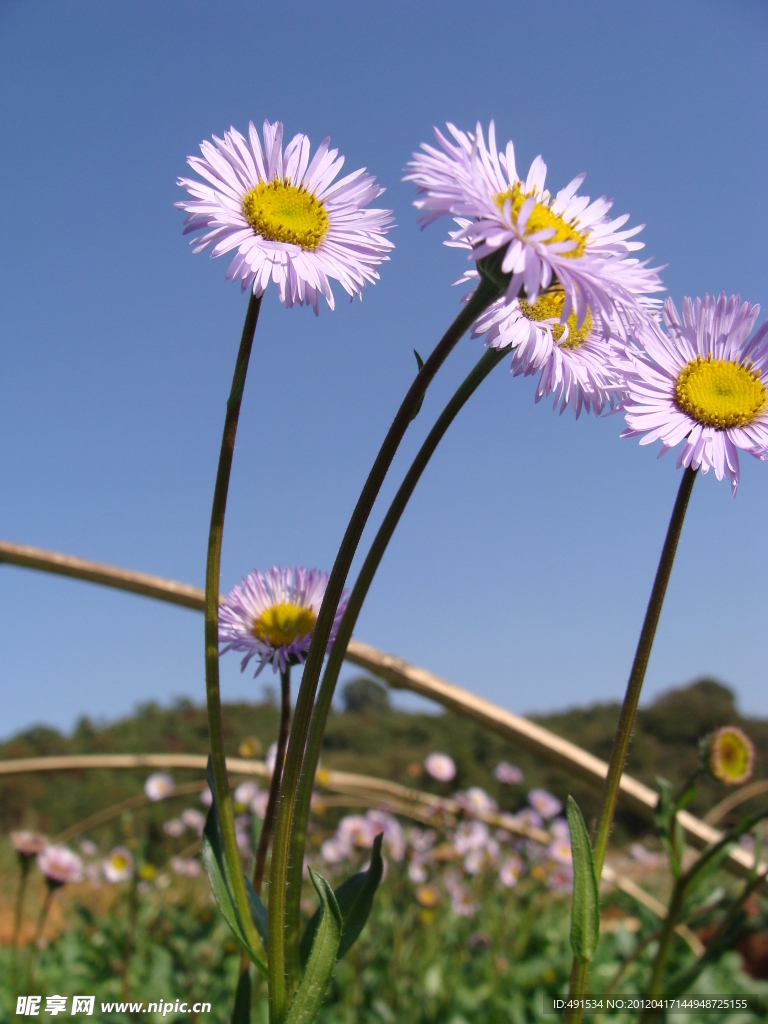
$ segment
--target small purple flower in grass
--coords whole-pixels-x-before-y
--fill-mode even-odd
[[[37,857],[37,865],[44,876],[49,887],[54,888],[68,883],[81,881],[83,876],[83,867],[81,858],[67,847],[60,845],[50,845]]]
[[[144,788],[146,796],[152,801],[158,801],[166,798],[172,794],[174,787],[174,779],[168,774],[161,771],[150,776],[146,779]]]
[[[451,898],[451,906],[454,914],[464,917],[471,917],[475,915],[477,911],[477,906],[469,890],[461,886],[454,886],[450,892]]]
[[[739,448],[762,461],[768,457],[768,322],[750,338],[760,307],[740,300],[739,295],[684,299],[682,318],[670,298],[664,304],[663,314],[668,334],[649,326],[638,335],[643,351],[626,350],[621,360],[625,376],[626,397],[621,401],[628,427],[622,437],[640,436],[640,444],[663,443],[661,454],[683,442],[676,465],[699,469],[706,474],[712,467],[718,480],[729,478],[734,496],[739,482]]]
[[[110,852],[101,865],[105,879],[109,882],[114,884],[129,880],[134,874],[134,859],[130,851],[124,846],[116,846]]]
[[[234,791],[234,798],[235,802],[243,807],[248,807],[253,799],[260,792],[260,788],[254,781],[246,781],[238,785]]]
[[[475,815],[493,813],[498,809],[497,803],[480,787],[470,787],[467,791],[456,793],[455,798],[457,802],[467,813]]]
[[[449,755],[439,752],[433,752],[428,755],[425,760],[424,765],[426,772],[433,778],[442,782],[450,782],[455,778],[456,772],[456,766],[454,761]]]
[[[201,869],[199,861],[194,858],[185,858],[178,856],[173,856],[169,862],[171,869],[179,876],[192,878],[197,877],[200,873]]]
[[[523,870],[524,864],[521,858],[518,855],[514,854],[504,860],[499,870],[499,879],[505,887],[510,888],[516,885]]]
[[[508,785],[517,785],[523,781],[523,773],[519,767],[510,764],[506,762],[501,762],[496,767],[493,774],[498,781]]]
[[[544,790],[539,789],[535,789],[529,792],[528,797],[530,805],[541,815],[546,819],[552,818],[562,810],[562,806],[561,802],[551,794]]]
[[[550,858],[559,864],[568,865],[572,865],[572,854],[570,840],[564,837],[558,837],[547,847],[547,852]]]
[[[201,836],[205,825],[205,815],[196,808],[186,808],[181,815],[181,820],[186,827]]]
[[[256,569],[230,592],[219,613],[219,642],[223,645],[220,654],[233,650],[246,654],[241,663],[241,672],[254,656],[258,659],[256,677],[267,664],[271,664],[274,672],[285,672],[290,665],[303,663],[308,652],[329,575],[316,570],[275,566],[263,573]],[[336,610],[327,649],[332,646],[347,604],[348,597],[345,591]]]
[[[174,205],[188,213],[183,233],[202,232],[192,243],[195,253],[211,246],[214,258],[236,250],[226,275],[260,297],[271,279],[277,286],[281,302],[288,306],[309,304],[317,314],[321,294],[332,310],[335,305],[329,279],[336,279],[351,297],[358,296],[366,285],[379,279],[376,268],[394,245],[383,236],[392,223],[391,211],[365,208],[384,191],[363,168],[333,183],[345,160],[324,139],[310,163],[310,144],[306,135],[296,135],[283,150],[283,124],[263,122],[263,146],[253,122],[249,126],[248,139],[233,128],[221,138],[201,144],[202,157],[188,157],[188,163],[204,181],[182,178],[177,182],[190,193],[190,198]]]

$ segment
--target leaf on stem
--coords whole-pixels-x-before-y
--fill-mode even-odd
[[[315,1019],[333,974],[343,927],[342,915],[330,884],[321,876],[309,868],[310,878],[321,902],[320,917],[314,936],[311,951],[298,988],[288,1010],[284,1024],[310,1024]]]
[[[226,860],[222,830],[213,782],[211,761],[209,757],[207,776],[213,799],[206,820],[202,838],[202,857],[212,888],[215,899],[232,933],[258,969],[266,976],[267,968],[259,956],[250,946],[246,938],[236,907],[232,893],[233,886]],[[245,881],[250,907],[256,929],[262,937],[266,932],[266,911],[246,878]]]
[[[250,1024],[251,994],[251,987],[250,972],[247,967],[240,975],[237,986],[233,1011],[231,1019],[231,1024]]]
[[[598,886],[595,876],[591,844],[582,814],[575,800],[569,795],[567,802],[567,817],[570,834],[574,876],[570,936],[571,947],[576,957],[590,961],[598,945],[600,918]]]
[[[416,349],[413,350],[417,363],[418,367],[418,371],[420,372],[424,364],[423,360],[420,355]],[[411,417],[411,422],[416,418],[420,411],[423,403],[423,395],[421,400],[420,400]]]
[[[373,900],[383,872],[383,863],[381,855],[382,832],[374,840],[371,853],[371,860],[369,868],[352,876],[339,886],[334,894],[343,918],[343,931],[337,954],[339,961],[345,955],[360,935],[372,908]],[[322,912],[320,908],[308,922],[301,944],[300,952],[302,965],[308,961]]]

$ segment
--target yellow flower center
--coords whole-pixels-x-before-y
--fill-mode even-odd
[[[127,860],[123,854],[113,854],[110,859],[110,862],[113,868],[118,871],[122,871],[126,869],[127,865]]]
[[[322,202],[302,186],[298,187],[285,180],[275,179],[269,182],[261,182],[247,192],[242,201],[243,213],[256,234],[268,240],[296,244],[306,251],[314,251],[319,247],[328,230],[329,220]]]
[[[768,395],[759,374],[751,369],[752,363],[744,365],[726,360],[714,359],[710,355],[705,359],[699,356],[684,367],[677,380],[675,391],[677,406],[685,413],[698,422],[721,430],[746,424],[765,409],[768,399]]]
[[[575,242],[574,247],[561,254],[572,259],[584,255],[588,238],[588,232],[580,232],[574,225],[567,222],[559,215],[553,212],[550,206],[538,199],[526,223],[526,234],[533,234],[545,230],[551,230],[555,233],[547,240],[548,245],[555,242]],[[503,210],[506,201],[511,199],[511,217],[515,222],[523,205],[535,192],[524,193],[519,185],[514,185],[505,191],[494,195],[494,201],[499,210]]]
[[[274,647],[288,646],[297,639],[312,633],[316,622],[316,614],[312,609],[294,605],[286,601],[267,608],[253,623],[251,629],[254,636]]]
[[[520,298],[519,305],[522,313],[529,321],[540,322],[555,320],[559,321],[562,315],[565,297],[562,287],[555,285],[542,294],[535,303],[531,304]],[[560,341],[565,331],[565,326],[561,323],[550,325],[554,339],[563,349],[576,350],[589,338],[592,328],[592,317],[588,308],[582,326],[578,327],[576,313],[571,313],[567,320],[568,334],[564,341]]]

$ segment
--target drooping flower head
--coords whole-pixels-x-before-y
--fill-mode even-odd
[[[424,767],[428,775],[437,780],[443,782],[450,782],[456,777],[456,766],[454,761],[449,755],[439,752],[433,752],[428,755],[424,762]]]
[[[616,367],[617,335],[621,333],[620,321],[614,319],[612,328],[607,331],[603,319],[593,317],[589,307],[580,325],[574,311],[562,322],[565,294],[560,283],[554,283],[533,302],[521,299],[495,301],[476,321],[471,332],[473,337],[483,337],[486,347],[512,350],[511,371],[514,376],[540,374],[535,402],[554,394],[554,407],[560,406],[561,415],[570,404],[578,417],[583,409],[596,415],[614,408],[622,395],[623,377]],[[639,294],[636,300],[650,318],[655,316],[658,300]]]
[[[249,126],[248,139],[233,128],[221,138],[201,144],[202,157],[189,156],[188,163],[205,181],[183,178],[177,181],[192,197],[175,205],[188,213],[183,233],[203,231],[192,243],[196,253],[210,246],[214,257],[237,250],[226,277],[241,281],[243,290],[250,288],[255,296],[261,296],[271,279],[277,286],[281,302],[288,306],[310,304],[317,315],[321,293],[332,310],[335,304],[329,280],[336,279],[350,296],[360,295],[363,288],[378,279],[376,268],[393,246],[384,236],[392,221],[391,211],[365,208],[384,191],[363,168],[335,182],[344,160],[325,138],[310,161],[310,144],[306,135],[296,135],[282,151],[283,124],[263,122],[263,147],[253,122]]]
[[[113,885],[131,879],[134,872],[134,858],[130,851],[124,846],[115,846],[102,863],[102,869],[105,879]]]
[[[707,295],[694,301],[684,298],[682,318],[670,298],[664,304],[663,314],[668,333],[652,328],[641,333],[642,353],[628,351],[624,365],[626,396],[623,402],[628,428],[621,436],[639,436],[641,445],[662,441],[662,453],[683,441],[676,464],[708,472],[712,467],[718,480],[728,477],[735,495],[739,480],[739,448],[761,460],[768,458],[768,322],[750,339],[760,306],[740,302],[740,296],[720,294],[719,298]]]
[[[595,201],[577,194],[585,175],[578,176],[553,197],[545,188],[546,166],[540,155],[533,161],[525,181],[517,173],[513,143],[509,142],[502,153],[496,150],[495,125],[490,123],[487,147],[480,124],[473,135],[447,125],[454,142],[435,129],[440,149],[425,144],[408,165],[406,180],[415,181],[420,195],[414,205],[425,212],[422,222],[425,226],[443,214],[458,218],[459,229],[447,244],[468,247],[473,261],[502,253],[501,271],[510,276],[506,294],[507,302],[517,298],[523,288],[529,304],[536,304],[540,294],[556,280],[564,292],[558,320],[565,325],[575,311],[577,328],[583,325],[588,314],[603,321],[604,327],[624,332],[647,315],[637,296],[661,289],[657,273],[626,254],[642,248],[642,243],[632,240],[642,227],[624,229],[628,214],[612,220],[608,215],[612,202],[603,197]]]
[[[78,882],[82,880],[83,871],[81,858],[67,847],[62,845],[48,845],[37,858],[37,865],[44,876],[49,887],[54,888],[69,882]]]
[[[223,645],[220,654],[233,650],[246,653],[240,665],[242,671],[255,655],[259,662],[255,675],[259,674],[266,664],[271,663],[274,672],[285,671],[290,665],[303,663],[309,648],[329,575],[318,570],[275,566],[263,573],[256,569],[230,592],[219,614],[219,641]],[[349,596],[344,592],[337,608],[328,643],[328,650],[333,645]]]
[[[166,798],[171,795],[174,789],[174,780],[168,773],[162,772],[153,773],[153,774],[146,779],[144,787],[145,793],[149,800],[154,801],[158,801]]]
[[[705,739],[703,745],[705,764],[711,775],[717,780],[727,785],[739,785],[745,783],[751,777],[754,763],[754,745],[744,731],[735,726],[723,726]]]

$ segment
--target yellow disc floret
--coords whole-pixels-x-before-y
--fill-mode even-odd
[[[328,216],[321,201],[312,193],[302,186],[298,187],[285,180],[275,179],[269,182],[261,182],[245,194],[242,201],[243,214],[255,233],[268,240],[296,244],[306,251],[314,251],[319,247],[327,232],[329,223]]]
[[[288,602],[282,602],[266,609],[252,624],[251,631],[255,637],[264,642],[268,642],[273,647],[289,646],[293,641],[312,633],[316,622],[316,614],[312,609],[294,605]]]
[[[526,234],[530,235],[545,230],[550,230],[555,233],[546,240],[547,244],[558,242],[575,242],[574,247],[560,254],[570,258],[584,255],[588,238],[588,232],[580,232],[575,225],[568,223],[545,202],[537,200],[528,218],[525,229]],[[523,192],[519,185],[515,185],[505,191],[494,195],[494,201],[499,210],[503,210],[506,201],[511,199],[511,218],[515,222],[525,201],[536,194]]]
[[[679,408],[697,422],[720,430],[747,424],[765,409],[768,399],[768,394],[759,373],[753,370],[751,362],[744,365],[726,360],[713,358],[710,354],[705,360],[700,356],[687,363],[678,377],[675,389],[676,402]]]
[[[555,320],[560,321],[566,296],[561,286],[555,285],[540,295],[537,301],[532,304],[520,298],[519,305],[522,313],[529,321],[542,322]],[[567,320],[568,334],[562,342],[566,326],[559,322],[550,326],[554,339],[562,348],[573,350],[578,348],[589,338],[592,328],[592,317],[588,308],[582,325],[578,327],[576,313],[571,313]]]

